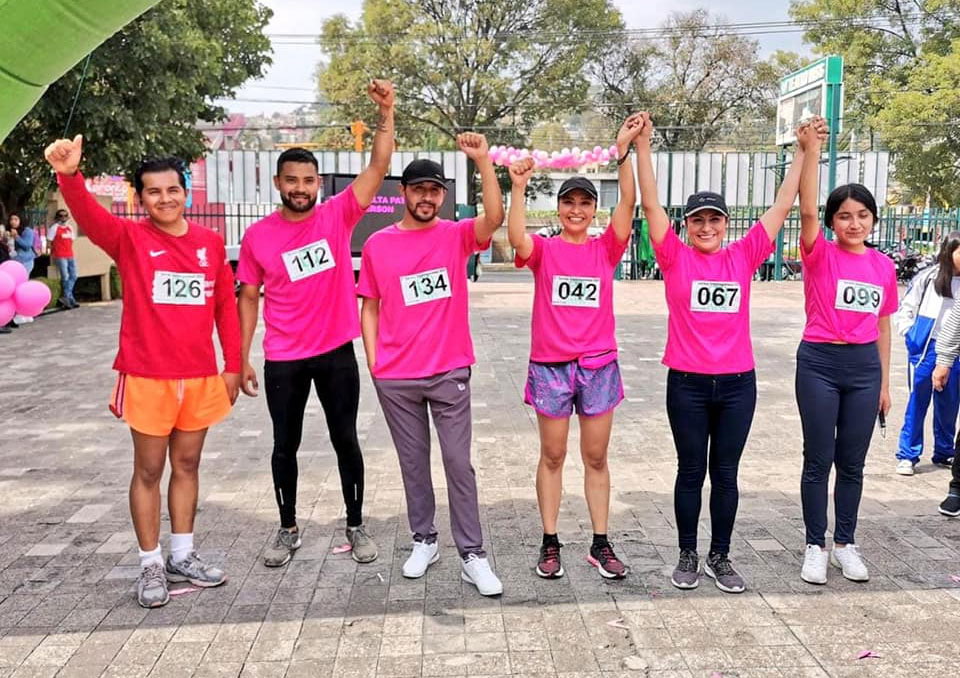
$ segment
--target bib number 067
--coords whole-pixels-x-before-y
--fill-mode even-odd
[[[737,313],[740,307],[741,295],[741,289],[739,283],[735,282],[705,281],[693,281],[691,288],[691,302],[690,309],[694,311],[728,313]]]

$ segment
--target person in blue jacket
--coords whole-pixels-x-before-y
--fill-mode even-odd
[[[902,475],[912,475],[923,451],[924,420],[932,397],[934,408],[934,429],[933,464],[950,467],[955,455],[954,440],[958,411],[960,407],[960,368],[955,360],[952,365],[950,378],[943,390],[934,392],[931,379],[937,360],[936,337],[944,318],[953,306],[954,300],[960,292],[960,231],[953,231],[947,235],[942,244],[935,264],[918,272],[910,283],[895,317],[896,327],[905,340],[909,362],[908,369],[911,390],[899,439],[896,472]]]

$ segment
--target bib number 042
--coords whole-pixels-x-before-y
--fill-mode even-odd
[[[401,285],[405,305],[409,306],[452,297],[450,281],[446,267],[400,277]]]
[[[294,250],[284,252],[282,256],[290,281],[295,282],[335,267],[335,262],[327,240],[323,239]]]
[[[562,276],[553,276],[552,289],[552,304],[556,306],[570,306],[599,308],[600,278]]]
[[[204,291],[205,276],[201,273],[192,274],[161,271],[155,271],[153,282],[153,303],[158,304],[181,305],[204,305],[206,301]]]
[[[740,310],[741,290],[739,283],[735,282],[705,281],[693,281],[691,288],[691,311],[730,313],[736,313]]]
[[[835,304],[835,309],[866,313],[878,314],[882,301],[882,287],[875,285],[858,281],[844,280],[838,280]]]

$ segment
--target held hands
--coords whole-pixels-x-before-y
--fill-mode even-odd
[[[232,405],[235,404],[239,394],[241,377],[240,373],[224,372],[221,375],[226,385],[228,396]]]
[[[52,168],[58,173],[66,175],[71,175],[77,172],[82,155],[83,135],[77,134],[72,141],[68,139],[59,139],[47,146],[44,153],[46,159]]]
[[[618,132],[616,139],[616,146],[621,156],[628,150],[630,145],[642,131],[644,126],[643,113],[632,113],[624,122]]]
[[[633,138],[633,143],[638,149],[642,147],[649,149],[651,142],[654,130],[653,124],[650,116],[648,112],[641,112],[634,115],[639,115],[641,123],[640,129]]]
[[[457,141],[458,147],[471,159],[475,162],[488,156],[489,152],[489,148],[487,140],[483,134],[471,132],[467,132],[457,135]]]
[[[796,132],[797,143],[801,151],[806,151],[819,148],[827,138],[829,132],[826,120],[818,115],[800,124]]]
[[[935,367],[932,377],[933,388],[937,391],[942,391],[948,381],[950,373],[950,369],[939,365]]]
[[[517,188],[525,189],[532,175],[535,166],[535,162],[533,158],[528,157],[516,161],[509,166],[509,175],[513,186]]]
[[[393,84],[388,80],[374,79],[368,84],[367,91],[369,98],[381,108],[393,108],[395,104],[395,92]]]

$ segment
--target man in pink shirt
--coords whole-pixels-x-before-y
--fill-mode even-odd
[[[394,89],[389,81],[373,80],[367,93],[380,110],[369,164],[346,189],[319,206],[315,205],[321,184],[316,158],[304,148],[289,149],[279,156],[274,182],[283,203],[279,211],[248,227],[243,239],[237,276],[241,284],[239,303],[243,358],[242,387],[247,395],[256,396],[258,388],[256,373],[248,358],[258,318],[260,287],[264,289],[264,375],[268,408],[272,419],[274,442],[271,462],[276,499],[280,514],[280,526],[272,546],[265,551],[264,564],[273,568],[286,564],[302,543],[296,519],[296,501],[298,470],[296,455],[301,442],[305,407],[312,384],[321,402],[336,455],[346,509],[346,533],[355,562],[370,562],[378,556],[377,546],[365,531],[362,520],[364,469],[356,428],[359,399],[359,374],[352,341],[360,334],[350,246],[351,234],[375,196],[389,167],[394,144]]]
[[[435,499],[430,470],[429,408],[437,430],[447,482],[452,534],[461,559],[461,579],[475,585],[482,595],[500,595],[503,586],[491,569],[483,547],[475,473],[470,461],[471,433],[470,387],[471,366],[475,361],[468,320],[467,258],[489,246],[492,235],[504,219],[502,197],[484,136],[468,132],[458,137],[458,145],[475,163],[480,174],[484,213],[476,218],[455,222],[437,218],[448,189],[441,165],[423,158],[411,162],[402,173],[401,192],[407,206],[402,221],[372,235],[363,248],[358,294],[363,297],[361,316],[364,346],[378,396],[399,457],[409,521],[414,540],[412,553],[401,569],[404,577],[420,578],[439,557],[435,519]]]

